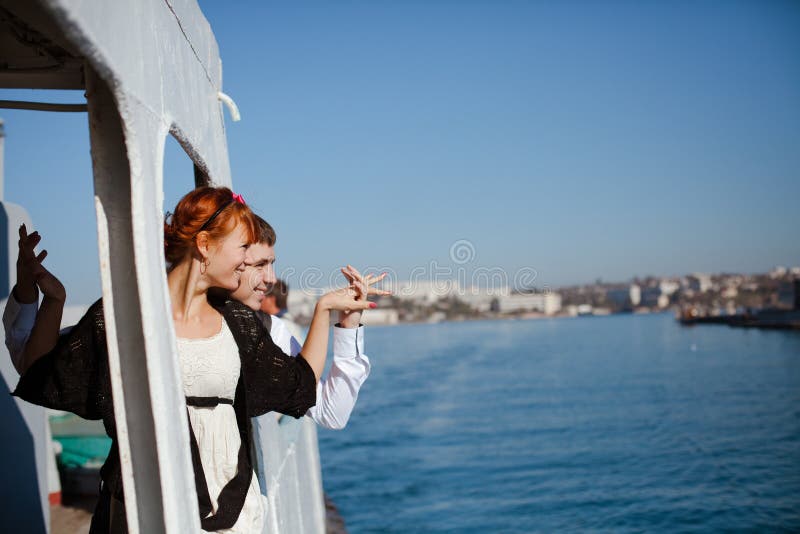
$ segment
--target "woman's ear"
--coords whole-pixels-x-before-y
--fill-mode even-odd
[[[209,255],[209,248],[210,242],[209,237],[207,232],[203,231],[196,236],[195,241],[197,250],[203,260],[207,259]]]

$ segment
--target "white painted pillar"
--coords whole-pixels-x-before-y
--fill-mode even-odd
[[[169,127],[136,100],[113,95],[108,85],[86,64],[87,94],[97,217],[100,264],[110,368],[129,532],[149,534],[199,532],[198,510],[190,452],[187,417],[178,365],[166,283],[163,250],[162,177],[163,145]]]

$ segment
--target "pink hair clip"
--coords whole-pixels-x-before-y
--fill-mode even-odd
[[[243,205],[245,205],[246,204],[243,198],[240,194],[232,193],[232,197],[234,201],[238,202]]]

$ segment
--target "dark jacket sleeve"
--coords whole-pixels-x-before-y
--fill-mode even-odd
[[[87,419],[101,419],[111,401],[107,370],[107,352],[102,300],[93,304],[75,327],[67,333],[60,335],[56,345],[51,351],[37,360],[21,377],[13,395],[39,406],[68,411]]]
[[[242,376],[245,387],[248,417],[255,417],[271,411],[275,411],[298,418],[304,415],[316,402],[316,378],[313,370],[301,354],[293,357],[284,353],[272,340],[268,332],[253,311],[236,302],[230,305],[237,319],[235,321],[240,340],[244,334],[247,346],[243,348],[240,341],[240,350],[242,354]]]

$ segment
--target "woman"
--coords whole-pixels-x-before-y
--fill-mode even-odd
[[[206,531],[261,532],[265,513],[257,483],[252,475],[250,418],[273,410],[299,417],[314,405],[316,384],[324,368],[331,310],[361,310],[375,306],[365,300],[374,291],[362,280],[320,297],[302,352],[295,359],[278,350],[252,310],[235,301],[209,299],[208,290],[214,286],[233,292],[240,284],[249,245],[256,240],[255,217],[241,198],[226,188],[203,187],[190,192],[178,204],[165,231],[167,277],[182,374],[189,413],[191,445],[202,527]],[[102,419],[113,444],[101,472],[102,488],[91,529],[92,533],[125,531],[124,503],[108,367],[102,300],[92,305],[76,327],[67,334],[57,335],[65,295],[60,283],[40,265],[44,253],[36,258],[32,251],[38,239],[21,239],[21,253],[44,297],[18,367],[23,374],[14,394],[35,404],[70,411],[88,419]]]

